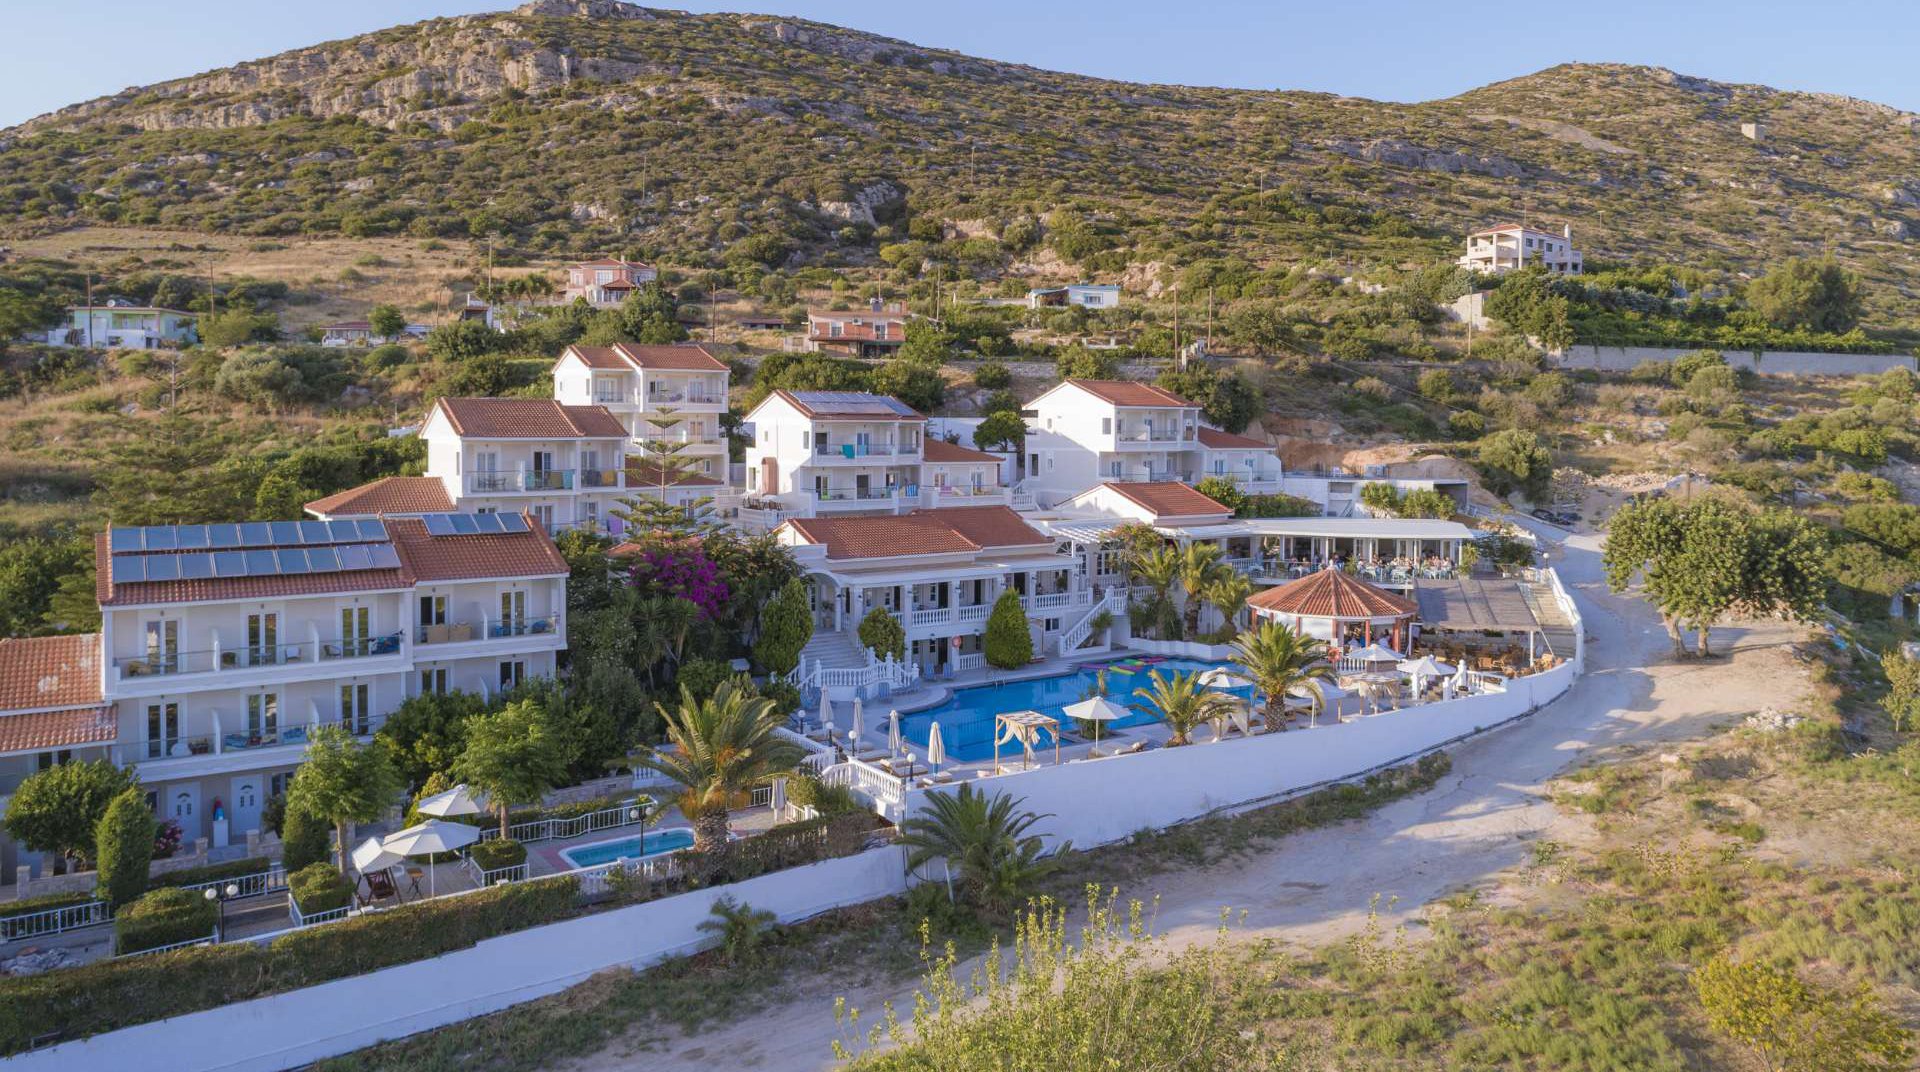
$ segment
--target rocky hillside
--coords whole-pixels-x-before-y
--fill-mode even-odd
[[[1682,258],[1744,269],[1791,252],[1833,251],[1898,295],[1920,278],[1913,256],[1920,217],[1920,117],[1863,101],[1706,81],[1656,69],[1607,65],[1563,66],[1440,101],[1406,105],[1314,94],[1139,85],[1047,72],[792,19],[745,15],[687,15],[598,0],[538,0],[509,13],[431,20],[85,102],[0,133],[0,218],[21,231],[92,220],[250,234],[498,234],[527,248],[554,252],[617,249],[696,262],[738,250],[760,262],[858,263],[904,235],[910,216],[938,219],[980,238],[1004,238],[1012,222],[1066,208],[1086,241],[1053,244],[1054,254],[1098,270],[1211,257],[1428,257],[1464,228],[1515,215],[1552,226],[1568,220],[1591,258]]]

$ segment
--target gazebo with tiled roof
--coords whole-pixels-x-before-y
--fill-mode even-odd
[[[1325,640],[1337,640],[1352,626],[1360,626],[1368,643],[1372,642],[1376,631],[1391,635],[1394,648],[1404,651],[1406,628],[1419,612],[1416,603],[1353,577],[1340,570],[1328,568],[1250,597],[1247,606],[1257,618],[1280,622],[1306,634]]]

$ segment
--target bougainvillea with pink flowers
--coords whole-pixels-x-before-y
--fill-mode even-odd
[[[722,578],[718,565],[704,553],[696,539],[660,539],[649,543],[635,561],[631,571],[631,584],[653,594],[674,596],[687,600],[699,608],[703,617],[710,619],[724,614],[731,596],[729,586]]]

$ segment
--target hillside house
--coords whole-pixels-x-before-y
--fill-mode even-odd
[[[642,262],[611,258],[601,258],[569,265],[566,270],[567,279],[559,297],[563,304],[582,299],[596,309],[617,307],[632,293],[658,278],[658,270]]]
[[[1498,275],[1536,264],[1559,274],[1579,274],[1583,269],[1582,253],[1572,247],[1570,224],[1559,235],[1518,224],[1502,224],[1468,235],[1466,251],[1456,262],[1462,267],[1485,274]]]
[[[847,311],[809,310],[805,346],[806,351],[835,353],[858,357],[888,357],[905,342],[905,330],[909,315],[902,303],[887,303],[875,298],[866,309]]]
[[[104,305],[69,307],[66,323],[47,332],[45,340],[49,345],[109,349],[148,349],[185,347],[197,343],[197,314],[140,304],[124,299],[110,297]]]
[[[1057,287],[1033,288],[1027,292],[1027,304],[1029,308],[1075,306],[1093,309],[1110,309],[1119,307],[1121,296],[1121,286],[1080,283]]]

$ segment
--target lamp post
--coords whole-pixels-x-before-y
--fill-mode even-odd
[[[224,941],[224,921],[225,903],[229,900],[237,898],[240,892],[238,885],[234,883],[229,883],[223,887],[209,887],[204,890],[204,896],[208,901],[216,904],[218,913],[215,937],[216,944]]]

